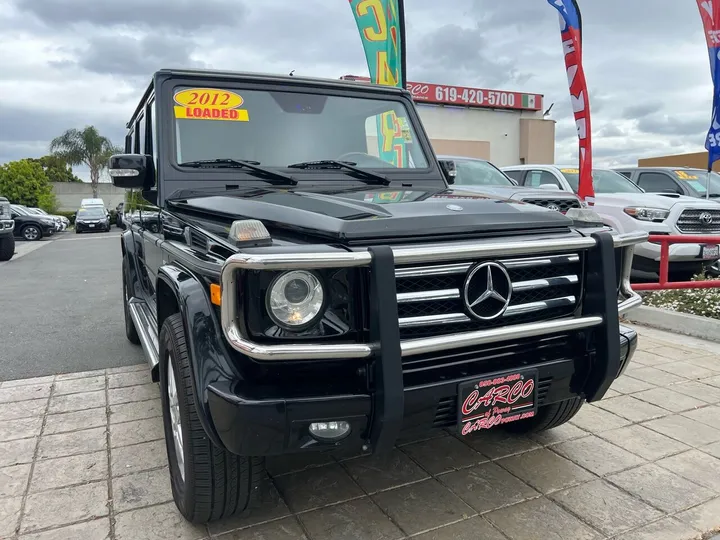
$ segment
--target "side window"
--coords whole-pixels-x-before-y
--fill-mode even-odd
[[[144,153],[145,149],[145,120],[144,116],[143,116],[136,120],[134,136],[134,153]]]
[[[638,186],[648,192],[653,192],[657,193],[662,192],[683,193],[681,189],[672,178],[663,173],[649,172],[644,172],[639,175]]]
[[[154,104],[154,100],[145,107],[145,130],[144,137],[145,141],[144,150],[144,154],[154,155],[154,141],[155,137],[154,128],[154,116],[153,112]]]
[[[522,170],[518,170],[516,171],[503,171],[506,175],[514,180],[520,184],[522,183],[522,178],[523,172]]]
[[[560,184],[553,174],[547,171],[539,170],[529,170],[525,179],[524,185],[532,187],[537,187],[541,185],[550,184],[556,186],[560,189]]]
[[[615,171],[629,179],[631,179],[632,173],[628,171]]]

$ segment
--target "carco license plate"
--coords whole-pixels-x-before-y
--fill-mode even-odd
[[[703,245],[701,253],[702,258],[708,260],[712,260],[720,258],[720,245]]]
[[[463,435],[467,435],[492,428],[499,425],[534,417],[537,413],[537,370],[529,369],[498,374],[485,378],[460,384],[458,388],[459,418],[458,431]]]
[[[96,226],[93,224],[89,224],[89,228],[93,228]]]

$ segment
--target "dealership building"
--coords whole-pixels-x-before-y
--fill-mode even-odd
[[[422,120],[436,153],[488,159],[498,166],[537,163],[554,163],[555,137],[555,121],[543,118],[543,95],[415,82],[408,82],[406,86],[411,92]],[[340,79],[369,82],[369,78],[347,75]]]

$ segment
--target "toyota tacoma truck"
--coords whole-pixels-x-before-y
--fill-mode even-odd
[[[402,433],[436,428],[457,430],[457,437],[480,436],[490,428],[527,432],[556,428],[574,416],[584,403],[599,401],[628,364],[638,342],[635,332],[619,324],[619,315],[642,302],[628,285],[634,245],[648,237],[645,233],[621,235],[599,223],[590,211],[561,213],[499,197],[467,194],[457,198],[444,176],[407,90],[345,81],[213,71],[163,70],[156,73],[128,123],[124,153],[110,157],[109,172],[115,185],[142,195],[141,219],[129,221],[120,238],[124,317],[127,339],[143,347],[153,381],[159,382],[174,503],[189,521],[203,523],[245,510],[261,478],[265,456],[332,451],[389,452]]]
[[[623,175],[610,169],[593,168],[595,195],[594,210],[601,216],[604,223],[621,233],[641,230],[654,235],[704,234],[711,235],[720,231],[720,206],[713,200],[707,201],[672,193],[647,193]],[[684,281],[717,264],[720,254],[719,244],[671,244],[669,248],[669,277],[675,281]],[[577,166],[552,165],[537,164],[502,167],[504,173],[518,176],[520,185],[531,186],[549,185],[571,193],[577,192],[579,177]],[[645,242],[635,247],[634,270],[647,274],[659,274],[661,247],[658,243]]]
[[[12,217],[10,202],[5,198],[0,195],[0,261],[8,261],[13,257],[15,250],[14,227],[15,223]]]

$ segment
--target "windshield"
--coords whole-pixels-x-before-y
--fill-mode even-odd
[[[82,208],[78,210],[77,219],[104,219],[106,216],[104,211],[100,208]]]
[[[340,160],[351,162],[362,168],[427,168],[429,162],[419,143],[405,105],[400,101],[282,91],[232,90],[183,87],[175,87],[174,108],[176,143],[176,159],[179,164],[200,160],[229,159],[252,161],[265,167],[281,167],[309,161]]]
[[[707,171],[701,170],[674,170],[675,177],[685,185],[696,195],[700,197],[705,197],[707,193],[707,181],[708,183]],[[713,171],[710,176],[710,187],[709,192],[711,196],[716,196],[720,197],[720,175]]]
[[[624,176],[613,171],[600,169],[593,169],[593,184],[595,193],[640,193],[644,192],[631,181]],[[579,175],[579,169],[574,169],[562,168],[561,172],[571,186],[574,192],[578,193]]]
[[[454,160],[456,170],[455,185],[481,186],[513,186],[514,184],[503,173],[488,162],[480,160]]]
[[[11,207],[12,211],[20,215],[27,215],[25,216],[31,215],[29,211],[25,208],[15,205],[11,205]]]

